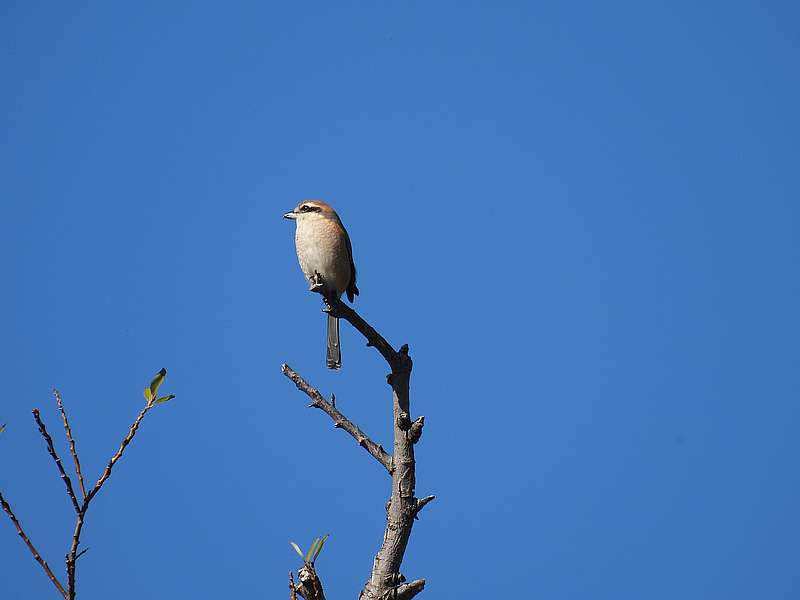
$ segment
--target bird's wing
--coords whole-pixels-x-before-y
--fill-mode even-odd
[[[344,233],[351,270],[351,277],[346,289],[347,296],[349,301],[353,302],[355,296],[359,295],[359,291],[356,285],[356,268],[353,259],[353,253],[350,239],[346,229],[340,221],[340,224]]]

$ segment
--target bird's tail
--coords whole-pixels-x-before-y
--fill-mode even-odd
[[[339,329],[339,318],[327,314],[327,342],[326,365],[328,369],[341,369],[341,355]]]

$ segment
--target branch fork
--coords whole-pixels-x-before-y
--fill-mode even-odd
[[[38,409],[33,409],[32,413],[40,433],[65,485],[67,495],[76,513],[76,522],[69,551],[65,556],[67,579],[66,588],[54,574],[47,563],[41,556],[25,532],[10,505],[0,492],[0,506],[13,523],[19,536],[29,549],[34,558],[61,595],[66,600],[74,600],[76,593],[75,573],[77,560],[88,551],[88,547],[79,551],[80,539],[85,517],[91,502],[111,475],[113,467],[122,456],[125,449],[132,440],[144,416],[154,405],[171,400],[172,395],[157,398],[156,393],[167,373],[163,368],[145,391],[147,402],[132,425],[117,451],[92,489],[87,493],[75,443],[60,393],[54,389],[53,393],[61,416],[79,484],[81,499],[77,497],[70,477],[66,472]]]
[[[334,395],[329,403],[322,394],[285,363],[281,367],[282,373],[313,401],[309,406],[325,411],[333,420],[335,428],[344,429],[374,458],[384,466],[392,478],[391,496],[386,507],[387,521],[382,544],[374,560],[370,577],[358,597],[362,600],[408,600],[424,589],[425,579],[420,579],[407,583],[399,571],[414,522],[422,508],[433,500],[434,496],[417,499],[414,494],[415,486],[415,465],[414,446],[420,439],[425,420],[422,416],[411,421],[409,405],[409,384],[413,363],[406,343],[396,351],[381,335],[354,310],[339,299],[323,296],[326,312],[348,322],[366,338],[368,347],[374,347],[384,358],[391,370],[386,379],[392,390],[393,423],[394,435],[393,450],[391,455],[367,436],[337,409]],[[290,577],[290,594],[303,594]]]

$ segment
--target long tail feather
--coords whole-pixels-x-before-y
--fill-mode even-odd
[[[326,365],[328,369],[337,369],[341,368],[341,354],[339,330],[339,319],[328,314],[327,319],[327,342]]]

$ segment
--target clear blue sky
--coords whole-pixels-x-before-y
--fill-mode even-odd
[[[355,307],[397,346],[408,341],[415,359],[412,408],[428,420],[418,451],[418,494],[437,494],[416,525],[403,573],[428,579],[427,598],[491,598],[515,588],[529,598],[634,600],[787,599],[800,595],[799,372],[800,52],[798,8],[791,2],[629,2],[592,3],[78,3],[5,2],[0,5],[0,224],[2,367],[0,485],[50,564],[61,574],[72,526],[70,506],[29,413],[39,406],[54,433],[61,435],[49,388],[63,390],[86,470],[94,481],[142,405],[141,388],[160,366],[170,369],[165,389],[179,397],[152,412],[88,516],[79,574],[80,598],[285,598],[287,570],[298,562],[287,542],[332,533],[319,564],[330,598],[356,598],[381,539],[390,481],[362,450],[305,401],[278,369],[285,360],[321,389],[370,435],[389,446],[389,404],[385,364],[348,326],[343,326],[344,369],[334,374],[324,369],[324,322],[318,296],[308,294],[294,255],[292,225],[280,216],[303,198],[325,198],[337,208],[352,237],[361,293]],[[57,596],[4,517],[0,521],[2,598],[29,600]]]

